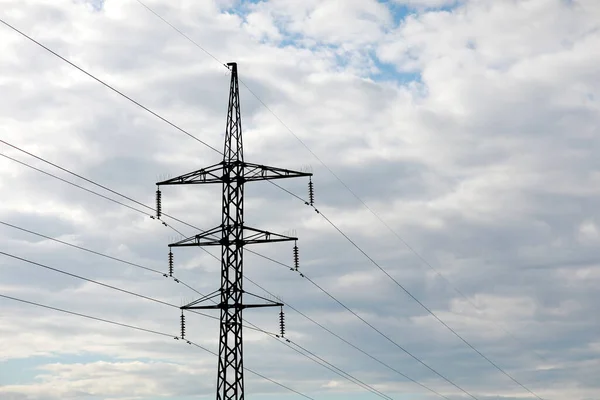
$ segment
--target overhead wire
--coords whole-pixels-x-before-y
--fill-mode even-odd
[[[1,254],[44,268],[48,269],[93,283],[112,289],[119,291],[159,303],[173,307],[180,308],[175,305],[171,304],[147,296],[141,295],[93,280],[55,268],[51,267],[29,260],[0,251]],[[121,262],[140,268],[164,275],[163,272],[121,259],[98,252],[60,240],[26,229],[1,221],[0,224],[7,226],[54,241],[69,246],[117,261]],[[250,326],[245,327],[256,330],[267,334],[271,336],[278,336],[274,334],[257,327],[256,325],[249,323]],[[176,277],[175,280],[189,288],[203,297],[203,294]],[[218,320],[219,319],[210,315],[193,311],[191,311],[209,318]],[[309,351],[294,343],[297,346],[308,352]],[[218,260],[218,258],[209,252],[209,254]],[[364,385],[363,381],[356,380]],[[297,350],[286,344],[289,347],[296,351]],[[327,363],[328,362],[320,358],[320,360]],[[44,171],[37,169],[38,171],[46,173]],[[68,183],[72,183],[65,180],[62,180]],[[339,373],[333,370],[332,371],[338,374]],[[325,366],[326,368],[330,369],[329,367]],[[20,161],[12,159],[18,162]],[[23,163],[21,164],[29,166]],[[181,234],[178,230],[177,232]],[[384,397],[389,398],[389,396]]]
[[[455,336],[461,340],[466,345],[489,363],[499,371],[531,394],[540,400],[544,400],[515,378],[475,347],[461,335],[444,321],[435,313],[415,296],[411,292],[370,256],[353,240],[325,215],[313,205],[301,197],[275,183],[275,185],[294,197],[300,200],[306,205],[312,208],[354,247],[361,253],[399,287],[414,301],[432,316]],[[307,280],[311,281],[315,286],[319,286],[315,282],[305,276]],[[353,310],[347,309],[351,312],[356,315]],[[278,264],[283,264],[272,260]],[[370,325],[367,321],[364,322]],[[361,320],[363,319],[357,315]]]
[[[14,162],[75,187],[132,210],[156,220],[154,216],[144,211],[84,187],[53,174],[4,154],[0,153],[0,156],[4,157]],[[39,160],[44,162],[94,185],[99,187],[142,206],[152,211],[156,211],[155,209],[128,196],[118,192],[83,176],[47,160],[12,144],[0,139],[0,142]],[[202,231],[202,229],[163,212],[162,215],[197,230]],[[181,232],[171,225],[160,219],[161,223],[181,236],[185,236]],[[217,257],[204,248],[200,249],[213,257]],[[78,246],[71,245],[73,248]],[[184,282],[183,284],[187,286]]]
[[[288,302],[284,302],[285,305],[314,324],[348,345],[380,364],[413,383],[418,385],[424,389],[440,397],[450,400],[448,397],[412,378],[367,352],[328,328],[303,312],[299,310]],[[274,294],[248,277],[244,277],[247,281],[256,286],[268,294],[274,297]]]
[[[446,396],[410,377],[358,347],[299,310],[287,302],[284,304],[311,322],[362,353],[382,365],[410,381],[435,394],[438,396],[449,400]],[[153,272],[165,276],[167,275],[158,270],[151,268],[116,257],[80,246],[27,229],[0,220],[0,224],[40,237],[68,246],[119,262],[135,267]],[[185,286],[200,296],[205,296],[204,294],[173,275],[173,280]],[[253,280],[244,275],[245,279],[262,290],[269,295],[276,297],[274,294]],[[260,331],[272,336],[276,335],[261,328],[247,321],[248,326],[245,327]],[[196,312],[198,314],[214,319],[219,319],[210,315]],[[211,253],[207,253],[219,262],[219,258]],[[294,345],[303,348],[298,344],[293,342]],[[286,340],[291,341],[288,337]]]
[[[0,224],[38,236],[53,241],[82,250],[87,252],[142,269],[151,271],[164,276],[165,274],[158,270],[154,269],[116,257],[115,257],[61,240],[27,229],[0,220]],[[359,351],[364,354],[410,381],[439,396],[447,399],[447,397],[408,376],[361,349],[324,326],[286,302],[285,305],[318,326]],[[269,291],[261,285],[246,276],[244,278],[271,296],[276,297],[273,293]],[[187,287],[199,295],[204,297],[204,294],[189,285],[180,279],[173,277],[175,281]],[[248,324],[261,331],[270,335],[274,334],[263,330],[255,325],[248,322]],[[211,253],[207,253],[218,261],[220,261],[219,258]],[[209,317],[213,319],[218,319],[209,315],[201,313],[201,315]]]
[[[408,350],[399,344],[388,335],[380,330],[334,296],[304,273],[297,271],[300,276],[305,279],[341,306],[384,338],[410,357],[442,379],[473,399],[478,400],[475,396],[442,374]],[[291,267],[281,262],[275,261],[276,263],[289,269],[293,270]],[[252,253],[264,258],[270,259],[268,257],[249,251]]]
[[[241,83],[259,102],[323,167],[327,169],[332,176],[376,218],[381,223],[413,254],[439,277],[443,279],[452,289],[469,303],[472,307],[481,312],[482,310],[446,277],[430,263],[419,253],[404,239],[374,210],[353,190],[290,128],[241,78],[238,78]],[[140,0],[135,0],[149,11],[181,35],[186,39],[220,64],[228,68],[226,64],[222,63],[218,58],[150,7]],[[497,369],[531,394],[540,399],[536,394],[513,377],[493,362],[461,337],[460,339]],[[514,340],[522,343],[522,341],[507,329],[492,321],[493,324],[499,327]],[[273,182],[269,182],[297,198],[296,195]],[[534,350],[530,350],[545,362],[547,359]],[[306,204],[309,205],[306,201],[300,198]],[[389,276],[385,270],[384,273]],[[449,327],[444,323],[447,328]]]
[[[154,298],[133,292],[111,285],[95,280],[91,279],[72,273],[40,263],[5,252],[0,251],[0,254],[29,264],[78,279],[85,281],[117,291],[160,304],[179,309],[180,307],[174,304],[170,303]],[[215,320],[219,320],[219,318],[211,315],[193,310],[190,310],[194,313]],[[245,326],[248,329],[258,330],[252,327]]]
[[[380,270],[404,292],[423,309],[466,345],[499,371],[521,387],[540,400],[544,400],[522,383],[515,378],[496,363],[475,347],[461,335],[444,321],[432,310],[416,297],[411,292],[370,256],[353,240],[334,223],[322,212],[317,209],[314,205],[311,205],[300,197],[286,190],[287,192],[300,199],[306,204],[311,207],[324,219],[354,247],[361,253],[374,265]]]
[[[104,185],[85,177],[59,165],[34,154],[20,147],[0,139],[0,142],[14,149],[52,166],[60,170],[85,181],[93,185],[101,188],[120,197],[124,198],[149,210],[155,212],[155,208],[149,206],[128,196],[111,189]],[[145,212],[103,195],[78,185],[52,174],[6,155],[0,153],[0,156],[4,157],[32,169],[76,187],[128,208],[140,213],[142,213],[154,219],[154,216]],[[167,217],[182,224],[195,229],[199,229],[199,228],[177,218],[163,212],[162,215]]]
[[[288,338],[280,338],[280,336],[271,332],[267,331],[246,320],[246,325],[242,325],[243,327],[260,332],[265,334],[320,365],[355,384],[385,399],[391,400],[392,398],[359,379],[350,374]],[[88,278],[37,262],[5,252],[0,251],[0,254],[32,265],[98,285],[113,290],[174,308],[180,309],[179,306],[164,301],[127,290],[92,279]],[[189,312],[207,317],[214,320],[218,320],[220,318],[194,310],[186,310]],[[289,345],[291,343],[306,353],[310,354],[310,357]],[[204,297],[204,295],[198,291],[196,292]]]
[[[68,314],[117,326],[153,334],[173,338],[179,339],[179,336],[140,327],[115,321],[97,317],[60,308],[46,305],[36,302],[29,301],[6,295],[0,293],[0,297],[18,302]],[[299,391],[272,379],[245,366],[244,369],[252,374],[257,376],[290,391],[310,400],[315,400],[315,399]],[[213,355],[218,357],[218,353],[211,350],[194,342],[184,339],[189,344]]]
[[[99,193],[91,190],[82,186],[69,181],[48,172],[40,169],[9,156],[4,154],[0,153],[0,156],[5,158],[41,173],[61,181],[75,187],[98,196],[115,203],[145,215],[149,215],[143,211],[124,203]],[[0,142],[4,142],[1,140],[0,138]]]
[[[396,346],[401,349],[413,358],[421,363],[437,375],[460,390],[474,398],[474,396],[428,365],[394,341],[391,342]],[[389,336],[385,335],[371,324],[366,321],[352,310],[336,299],[328,292],[309,278],[306,279],[311,283],[361,320],[387,339],[390,340]],[[250,249],[245,250],[249,252],[286,268],[293,269],[288,265],[272,258],[261,254]],[[164,224],[182,236],[185,236],[180,231],[170,225]],[[422,386],[424,386],[405,374],[401,374],[409,380]],[[204,251],[212,257],[218,260],[218,257],[201,247]],[[81,175],[73,173],[69,170],[61,167],[58,167],[65,171],[79,177]],[[97,183],[84,177],[87,181],[98,186],[102,187],[104,186]],[[111,192],[129,199],[130,198],[110,189]],[[183,285],[200,294],[190,286],[182,282]],[[26,152],[40,160],[47,161],[28,152]],[[12,145],[10,146],[16,149],[23,151],[23,150],[16,146]],[[427,390],[431,391],[439,395],[439,394],[429,388]],[[131,199],[131,200],[132,200],[139,204],[144,204]],[[196,229],[201,230],[199,227],[193,227]],[[182,221],[180,221],[187,225],[191,225]],[[303,277],[306,277],[301,273],[299,274]],[[152,208],[148,206],[144,206],[150,209]],[[50,164],[55,165],[55,164],[49,162]],[[301,199],[298,195],[297,197]]]
[[[222,154],[222,152],[183,129],[115,88],[67,59],[0,18],[0,22],[17,33],[34,43],[88,76],[114,92],[120,95],[141,108],[174,128],[208,147],[217,153]],[[393,280],[412,298],[463,342],[497,369],[527,391],[539,399],[544,400],[527,387],[512,376],[477,349],[443,321],[394,279],[381,267],[377,265],[380,269]],[[327,169],[352,193],[360,200],[360,199],[312,150],[278,117],[263,103],[283,125],[292,133],[323,166]],[[329,219],[328,221],[339,230]],[[363,252],[356,244],[355,246]]]
[[[4,20],[0,18],[0,22],[6,26],[30,41],[41,47],[55,56],[78,70],[107,88],[123,97],[152,115],[166,123],[177,130],[197,141],[216,152],[222,154],[219,150],[180,127],[155,112],[112,86],[99,78],[80,67],[51,49],[15,27]]]

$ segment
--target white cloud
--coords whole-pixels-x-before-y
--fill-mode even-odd
[[[148,2],[223,62],[238,60],[242,80],[397,232],[477,305],[476,309],[426,267],[348,193],[243,86],[242,105],[247,160],[292,168],[313,164],[318,207],[407,288],[484,353],[544,398],[590,399],[598,389],[596,319],[598,260],[596,248],[600,179],[599,148],[599,3],[594,1],[468,1],[442,12],[443,1],[404,2],[417,10],[396,26],[392,9],[379,1],[273,1],[252,4],[222,1]],[[0,51],[0,137],[151,205],[158,175],[183,173],[217,161],[220,157],[4,28]],[[0,16],[217,148],[221,148],[226,111],[228,79],[225,69],[133,1],[107,0],[99,12],[78,1],[4,1]],[[27,396],[42,400],[93,393],[104,398],[211,395],[214,389],[186,370],[192,364],[214,381],[215,358],[174,340],[69,317],[1,299],[0,351],[6,368],[24,360],[40,367],[37,380],[25,372],[2,385],[2,396]],[[488,395],[522,398],[526,395],[439,325],[313,211],[267,184],[247,187],[247,224],[282,231],[295,227],[300,237],[301,270],[419,357],[481,398]],[[176,233],[143,215],[108,202],[2,159],[0,219],[165,271],[168,240]],[[0,293],[176,334],[178,330],[178,310],[87,284],[2,257]],[[454,391],[293,272],[248,254],[244,273],[330,328],[413,377],[453,396]],[[197,295],[168,279],[44,241],[2,225],[0,240],[5,251],[179,305]],[[349,393],[358,389],[259,333],[247,331],[246,365],[310,394]],[[418,389],[289,310],[285,313],[290,338],[391,394],[413,393]],[[164,211],[204,228],[219,224],[220,188],[163,189]],[[218,286],[218,262],[192,249],[176,249],[176,275],[206,294]],[[189,315],[188,336],[212,349],[218,347],[216,322]],[[276,312],[252,311],[244,315],[268,331],[278,330]],[[291,247],[284,244],[256,250],[291,264]],[[251,393],[271,393],[280,389],[247,376]],[[76,180],[3,145],[1,152]],[[285,182],[286,187],[305,196],[307,182]],[[391,66],[399,71],[375,78],[374,72]],[[419,80],[403,84],[408,72],[417,74]],[[69,358],[85,356],[93,361],[72,363]],[[194,229],[174,224],[188,236]]]

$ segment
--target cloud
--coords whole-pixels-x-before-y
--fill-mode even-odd
[[[309,163],[315,172],[316,206],[406,288],[484,354],[545,399],[594,399],[598,390],[598,260],[599,141],[598,4],[594,1],[396,2],[411,12],[400,12],[390,3],[370,1],[148,2],[221,62],[238,61],[241,79],[293,132],[297,139],[242,85],[241,90],[246,160],[296,169]],[[220,156],[3,27],[4,34],[0,49],[0,138],[152,206],[158,177],[178,175],[219,161]],[[229,82],[228,70],[133,1],[85,2],[29,0],[3,2],[1,17],[215,147],[222,148]],[[94,322],[2,299],[0,370],[12,373],[0,379],[2,396],[11,399],[103,398],[118,399],[186,398],[214,395],[216,358],[173,339]],[[269,184],[247,186],[246,220],[249,225],[276,231],[297,230],[302,271],[400,345],[479,398],[526,399],[529,394],[463,344],[422,309],[313,210]],[[0,158],[0,220],[166,272],[168,244],[177,234],[146,215],[153,212],[125,199],[118,199],[144,212],[125,208]],[[179,331],[179,310],[64,276],[0,255],[0,293],[176,335]],[[288,268],[246,253],[244,274],[333,331],[397,369],[454,399],[461,394]],[[179,306],[199,295],[161,275],[92,255],[1,225],[0,242],[4,251]],[[359,388],[258,332],[246,330],[245,366],[316,397],[363,398]],[[292,340],[394,397],[435,398],[286,308],[286,331]],[[164,211],[205,229],[220,224],[220,188],[206,187],[163,188]],[[219,263],[198,249],[175,249],[175,276],[205,294],[219,285]],[[191,314],[187,316],[187,335],[195,342],[217,350],[217,322]],[[117,199],[112,194],[1,144],[0,152]],[[316,154],[401,237],[390,232],[299,143],[298,138]],[[283,396],[284,390],[247,373],[247,390],[258,397]],[[244,317],[268,331],[278,331],[277,311],[251,310]],[[291,265],[291,245],[280,244],[252,249]],[[285,187],[306,198],[306,181],[282,182]],[[450,281],[450,285],[402,244],[404,240]],[[197,232],[189,226],[168,221],[186,236]],[[266,294],[246,281],[246,290]]]

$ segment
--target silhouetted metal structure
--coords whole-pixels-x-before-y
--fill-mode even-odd
[[[227,63],[231,73],[231,78],[223,161],[202,169],[157,183],[159,187],[163,185],[176,185],[222,183],[222,221],[220,225],[201,233],[168,245],[169,247],[202,246],[221,246],[221,287],[214,292],[182,307],[181,310],[220,309],[220,333],[217,390],[217,400],[244,400],[242,313],[243,309],[284,305],[259,296],[248,293],[243,290],[243,249],[245,245],[287,241],[297,241],[296,237],[287,236],[249,227],[244,224],[244,184],[248,182],[309,176],[313,173],[296,171],[244,162],[237,63]],[[267,301],[260,304],[247,304],[243,302],[243,293]],[[219,297],[220,301],[215,305],[200,305],[204,302]],[[172,255],[169,255],[169,271],[172,276]],[[157,192],[157,202],[161,199],[160,188]],[[297,247],[295,246],[294,255],[297,260]],[[157,210],[162,209],[158,203]]]

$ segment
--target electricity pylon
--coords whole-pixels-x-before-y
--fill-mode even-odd
[[[202,246],[221,246],[221,287],[214,292],[182,307],[181,310],[220,309],[220,332],[217,389],[217,400],[244,400],[242,317],[242,309],[249,308],[280,306],[284,305],[259,296],[248,293],[243,290],[243,249],[245,245],[287,241],[297,241],[296,237],[287,236],[249,227],[244,224],[244,184],[248,182],[309,176],[313,173],[303,172],[244,162],[237,64],[227,63],[231,73],[231,78],[223,161],[202,169],[157,183],[159,187],[163,185],[176,185],[222,183],[222,221],[220,225],[191,237],[169,244],[169,247]],[[249,304],[243,302],[243,293],[265,300],[267,303]],[[215,305],[200,305],[202,303],[220,296],[220,301]],[[157,211],[160,218],[160,188],[157,192]],[[293,247],[297,267],[297,247]],[[171,272],[172,274],[172,253],[170,253]]]

